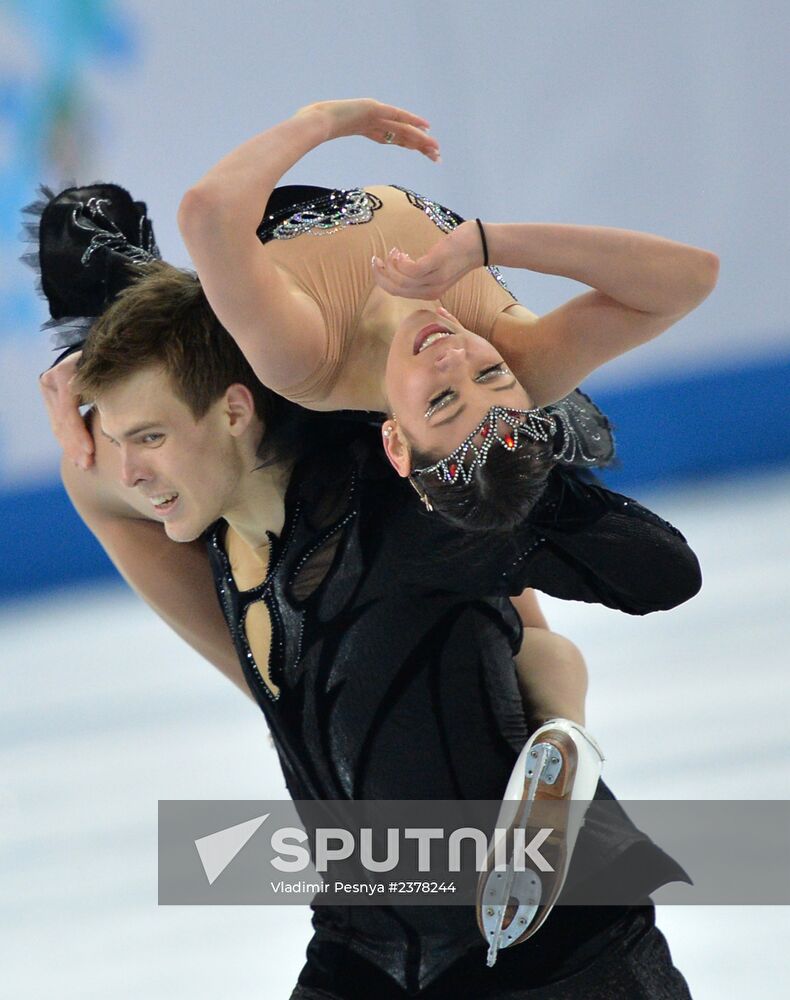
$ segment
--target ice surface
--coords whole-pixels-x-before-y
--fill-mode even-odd
[[[0,885],[0,960],[4,996],[25,1000],[57,996],[59,1000],[172,1000],[286,999],[296,979],[309,935],[308,910],[300,907],[157,907],[156,820],[158,798],[284,798],[284,784],[257,707],[189,650],[132,595],[114,588],[78,591],[0,610]],[[786,668],[790,635],[788,583],[790,474],[734,481],[643,498],[682,529],[700,555],[706,580],[701,595],[682,609],[637,620],[599,608],[543,601],[550,625],[576,642],[587,656],[591,679],[587,724],[606,748],[605,778],[621,798],[786,798],[790,789]],[[764,1000],[785,996],[790,907],[659,907],[659,921],[696,1000],[759,995]],[[744,728],[759,723],[762,737],[757,756],[730,752]]]

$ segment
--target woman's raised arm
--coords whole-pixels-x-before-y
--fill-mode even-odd
[[[256,235],[269,197],[282,175],[312,149],[334,138],[356,135],[417,150],[434,159],[438,158],[438,143],[425,132],[427,121],[404,110],[369,99],[321,102],[301,109],[293,117],[250,139],[221,160],[183,196],[178,215],[179,226],[213,310],[245,354],[260,380],[272,389],[285,389],[313,373],[323,356],[326,335],[318,305],[293,286],[271,259]]]
[[[646,233],[594,226],[532,224],[485,226],[492,258],[503,265],[566,276],[593,288],[526,326],[513,316],[504,316],[495,333],[495,344],[525,376],[525,387],[536,404],[543,405],[562,397],[602,364],[656,337],[703,302],[717,284],[719,258],[712,252]]]
[[[718,259],[715,253],[645,233],[603,227],[536,223],[514,224],[483,224],[489,263],[569,277],[593,288],[534,321],[503,313],[495,326],[493,342],[537,405],[545,405],[564,396],[599,366],[658,335],[702,302],[717,284]],[[396,253],[373,265],[377,282],[389,292],[415,298],[435,298],[466,273],[483,264],[483,245],[477,223],[467,221],[433,247],[423,259],[415,261]]]

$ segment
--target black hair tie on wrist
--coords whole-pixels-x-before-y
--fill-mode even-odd
[[[488,267],[489,265],[488,247],[484,230],[481,220],[477,217],[475,220],[479,229],[481,238],[484,260],[483,267]]]

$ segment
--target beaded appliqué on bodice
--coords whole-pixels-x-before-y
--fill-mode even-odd
[[[304,515],[304,504],[301,498],[287,508],[286,521],[280,538],[267,531],[271,548],[270,563],[265,579],[249,590],[240,590],[236,584],[224,542],[224,522],[218,522],[209,529],[205,537],[217,592],[225,619],[253,692],[263,694],[265,702],[271,706],[279,702],[284,691],[291,692],[301,673],[305,620],[304,601],[317,598],[317,591],[324,586],[334,553],[334,546],[357,514],[357,473],[353,468],[341,500],[323,527],[314,527],[310,517]],[[246,630],[246,620],[250,607],[262,601],[268,610],[271,628],[271,639],[267,667],[269,683],[256,660]],[[315,556],[329,543],[333,545],[331,557],[318,578],[309,572],[309,565]],[[303,577],[308,590],[296,597]],[[315,515],[315,499],[308,504],[309,513]]]
[[[271,239],[288,240],[307,234],[318,236],[331,234],[347,226],[365,224],[372,220],[374,212],[381,208],[382,203],[379,199],[361,189],[334,190],[303,203],[290,206],[285,210],[267,215],[258,230],[259,238],[265,242]]]
[[[397,185],[392,185],[396,189],[402,191],[406,196],[410,204],[424,212],[433,223],[444,233],[448,233],[459,226],[464,220],[461,216],[437,202],[422,196],[404,187]],[[515,299],[514,295],[508,287],[499,269],[491,264],[487,269],[499,284]]]
[[[269,680],[280,690],[282,686],[282,664],[285,641],[280,610],[274,591],[275,575],[282,561],[284,550],[280,546],[278,552],[274,553],[275,537],[269,533],[269,541],[273,548],[271,564],[263,582],[248,591],[240,591],[235,584],[230,564],[222,539],[222,529],[219,522],[208,532],[207,541],[212,561],[219,571],[215,573],[215,584],[224,616],[236,648],[246,667],[255,676],[257,689],[262,691],[271,703],[276,703],[280,697],[279,690],[274,691],[262,674],[256,661],[245,628],[247,614],[251,606],[259,601],[263,601],[269,612],[271,624],[271,643],[267,665]]]

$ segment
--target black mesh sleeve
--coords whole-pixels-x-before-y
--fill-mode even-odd
[[[508,564],[501,569],[499,586],[510,595],[530,586],[559,598],[597,603],[635,615],[670,609],[692,598],[701,587],[701,570],[696,556],[678,529],[632,499],[610,491],[598,485],[587,483],[571,471],[557,469],[552,473],[546,493],[523,529],[516,533]]]
[[[481,598],[517,595],[529,586],[558,598],[600,604],[635,615],[673,608],[694,596],[701,586],[701,576],[697,557],[676,528],[633,500],[586,481],[587,474],[560,465],[552,471],[544,494],[523,525],[511,534],[492,536],[450,528],[435,514],[424,511],[409,486],[381,464],[378,476],[365,481],[369,553],[384,588],[405,587],[417,594],[439,589]]]

